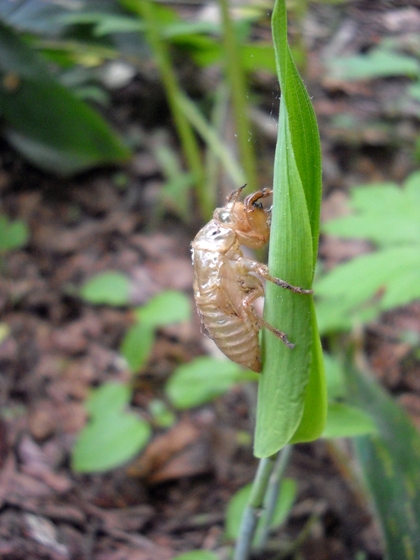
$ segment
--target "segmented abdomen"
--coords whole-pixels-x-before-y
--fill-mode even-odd
[[[211,301],[204,303],[197,301],[197,307],[204,327],[208,335],[216,344],[221,351],[230,359],[236,363],[257,372],[261,370],[260,357],[260,353],[258,341],[258,327],[254,325],[246,314],[241,317],[235,314],[226,314],[218,307],[216,303]]]

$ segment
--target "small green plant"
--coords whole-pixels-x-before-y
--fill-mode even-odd
[[[135,323],[130,328],[123,339],[120,350],[122,356],[126,359],[129,369],[134,373],[139,372],[146,362],[151,352],[157,329],[166,325],[189,320],[191,312],[191,304],[189,299],[182,293],[168,290],[154,297],[144,306],[134,309],[133,313],[135,318]]]
[[[129,304],[130,300],[130,286],[129,279],[123,274],[116,271],[108,271],[97,275],[93,277],[84,284],[80,290],[80,296],[86,301],[92,304],[102,304],[114,306],[125,306]]]
[[[104,384],[99,388],[92,391],[85,404],[90,417],[88,424],[79,434],[72,453],[72,465],[74,470],[80,472],[97,472],[109,470],[129,460],[144,447],[151,435],[151,429],[149,423],[133,412],[127,410],[131,396],[131,388],[125,384],[108,382]]]
[[[187,364],[182,364],[175,370],[167,384],[165,390],[168,398],[174,407],[181,410],[200,406],[207,402],[209,402],[222,395],[232,388],[235,384],[252,380],[256,381],[258,377],[256,373],[243,369],[238,365],[228,360],[219,360],[209,357],[199,357]]]
[[[127,411],[132,394],[131,384],[113,383],[109,382],[92,391],[85,404],[91,420],[80,433],[73,450],[72,461],[73,468],[80,472],[97,472],[111,469],[129,460],[142,449],[149,439],[152,429],[148,421],[144,420],[132,411]],[[132,373],[138,373],[146,362],[152,350],[157,328],[189,319],[190,313],[190,301],[183,293],[172,291],[166,291],[154,297],[145,305],[132,310],[136,321],[128,330],[122,342],[120,351]],[[90,303],[120,306],[127,306],[130,302],[130,280],[123,274],[113,271],[97,275],[84,284],[80,290],[81,297]],[[148,412],[157,425],[170,426],[174,418],[163,402],[153,401]]]
[[[367,239],[371,241],[376,250],[356,258],[337,267],[317,280],[315,290],[318,297],[317,310],[320,329],[324,333],[350,329],[355,324],[365,323],[374,319],[382,312],[410,302],[420,297],[420,172],[415,172],[407,179],[402,188],[393,183],[361,186],[352,190],[350,204],[354,214],[331,221],[324,226],[325,232],[345,238]]]
[[[0,214],[0,257],[11,251],[24,247],[28,241],[29,237],[29,230],[27,224],[22,220],[11,220],[4,214]]]

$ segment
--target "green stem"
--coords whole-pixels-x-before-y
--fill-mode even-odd
[[[256,475],[253,483],[249,502],[243,514],[239,535],[236,545],[233,560],[247,560],[249,556],[257,524],[261,516],[265,497],[269,480],[275,464],[276,456],[272,456],[260,460]]]
[[[230,152],[229,148],[222,143],[215,130],[206,120],[195,104],[184,94],[180,95],[179,103],[187,119],[207,144],[210,149],[219,159],[223,164],[226,171],[235,184],[244,184],[244,175]]]
[[[159,22],[156,16],[154,3],[149,0],[142,0],[135,5],[137,10],[146,23],[145,35],[154,56],[167,97],[170,108],[188,166],[194,178],[199,206],[203,216],[207,216],[211,202],[208,198],[205,186],[204,168],[201,161],[201,153],[193,131],[181,107],[182,93],[172,66],[167,47],[159,32]]]
[[[225,81],[221,81],[218,85],[214,94],[214,101],[210,116],[210,124],[214,129],[218,138],[222,138],[222,131],[225,123],[228,117],[230,94],[228,85]],[[205,158],[205,167],[208,187],[212,195],[215,208],[217,201],[218,186],[221,178],[222,171],[219,159],[212,150],[207,150]],[[235,160],[235,165],[239,165]]]
[[[235,120],[239,151],[242,164],[245,170],[248,186],[251,192],[257,189],[257,179],[256,160],[252,142],[250,140],[250,120],[248,115],[247,98],[247,90],[245,82],[245,77],[241,63],[241,54],[238,45],[234,29],[229,12],[229,0],[219,0],[222,18],[224,38],[224,45],[226,57],[226,74],[231,86],[234,116]]]
[[[288,445],[283,448],[278,454],[269,482],[264,503],[264,513],[262,517],[262,522],[257,532],[255,540],[255,549],[260,552],[264,547],[266,543],[271,526],[274,513],[279,497],[279,491],[285,470],[289,462],[292,450],[292,446]]]

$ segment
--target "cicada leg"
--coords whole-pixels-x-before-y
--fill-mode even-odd
[[[275,335],[278,338],[282,340],[282,341],[288,348],[292,349],[296,346],[288,340],[287,336],[284,332],[279,330],[275,328],[264,319],[259,316],[252,304],[257,299],[264,296],[264,288],[261,284],[261,286],[252,291],[248,296],[243,299],[243,305],[246,310],[253,315],[254,319],[260,328],[265,328]]]
[[[292,292],[297,293],[308,295],[313,294],[313,290],[309,289],[305,289],[300,287],[294,286],[281,279],[274,277],[270,275],[267,266],[251,259],[245,258],[240,258],[237,262],[248,272],[252,272],[258,275],[264,279],[273,283],[285,289],[291,290]]]

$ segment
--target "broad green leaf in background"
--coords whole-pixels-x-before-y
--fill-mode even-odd
[[[341,364],[336,357],[324,352],[323,357],[324,363],[328,397],[329,401],[333,400],[344,399],[346,395],[345,375]]]
[[[420,172],[415,172],[407,180],[402,189],[394,184],[364,186],[352,190],[350,205],[355,214],[328,222],[324,228],[326,232],[347,238],[364,238],[373,242],[377,247],[376,251],[361,256],[338,266],[330,272],[320,277],[315,286],[315,290],[318,297],[317,306],[321,332],[350,329],[356,322],[365,323],[372,320],[381,312],[410,302],[420,297]]]
[[[181,292],[172,290],[167,290],[154,297],[145,305],[136,309],[135,313],[138,321],[148,325],[149,326],[155,328],[174,323],[188,320],[191,313],[191,303],[189,298]]]
[[[99,165],[121,163],[127,160],[130,153],[98,113],[73,95],[53,78],[42,59],[10,28],[0,22],[0,70],[2,77],[0,88],[0,115],[3,121],[3,132],[10,143],[30,161],[44,170],[67,176]]]
[[[407,89],[407,93],[413,98],[417,101],[420,101],[420,81],[417,81],[409,86]]]
[[[122,341],[120,349],[121,354],[125,359],[130,370],[133,373],[139,372],[146,363],[152,350],[155,338],[155,328],[140,322],[141,323],[136,323],[128,329]]]
[[[92,12],[78,11],[66,13],[61,15],[58,19],[60,23],[68,25],[75,24],[92,24],[94,27],[93,33],[98,37],[113,33],[129,33],[143,31],[145,26],[143,22],[138,18],[130,17],[125,15],[91,11]]]
[[[326,223],[323,228],[324,232],[346,238],[369,239],[379,246],[400,245],[405,243],[412,244],[420,244],[420,172],[415,172],[408,177],[401,189],[396,183],[389,183],[373,185],[362,185],[352,189],[349,207],[353,211],[351,215],[332,220]]]
[[[316,283],[316,293],[321,299],[318,306],[320,313],[320,317],[324,317],[322,309],[324,301],[328,308],[337,306],[335,314],[337,323],[332,323],[332,318],[325,315],[325,320],[330,330],[341,325],[351,326],[352,320],[351,312],[360,311],[359,320],[373,319],[375,314],[366,313],[363,304],[372,298],[373,309],[377,313],[397,306],[406,304],[420,297],[420,245],[410,245],[383,249],[373,253],[364,255],[335,268]],[[326,332],[326,325],[320,324],[322,331]],[[353,315],[357,319],[357,312]]]
[[[420,75],[420,63],[413,57],[399,54],[392,50],[382,47],[377,47],[365,54],[345,57],[331,58],[327,63],[331,77],[344,80],[353,80],[368,79],[398,76],[406,76],[415,77]]]
[[[65,7],[54,2],[46,2],[42,0],[25,0],[20,2],[0,2],[0,16],[1,20],[15,28],[20,30],[27,31],[49,35],[56,35],[60,32],[62,27],[57,20],[65,11]]]
[[[15,249],[21,248],[27,243],[29,236],[29,230],[27,224],[21,220],[11,220],[5,215],[0,215],[0,254]]]
[[[120,306],[129,305],[129,287],[130,289],[129,279],[122,273],[114,271],[109,271],[96,275],[85,283],[80,290],[81,297],[87,301],[94,304],[102,304]]]
[[[307,93],[291,57],[287,41],[287,21],[284,0],[276,1],[272,23],[277,69],[281,90],[280,122],[274,169],[274,193],[269,262],[270,273],[292,284],[306,288],[311,286],[316,259],[319,231],[319,216],[321,196],[321,161],[319,136],[315,116]],[[309,441],[317,438],[323,430],[326,414],[326,394],[320,343],[311,296],[296,294],[280,288],[268,282],[265,306],[265,317],[268,322],[284,332],[296,346],[292,351],[270,333],[263,332],[262,345],[263,371],[260,377],[254,454],[259,457],[270,457],[290,441]]]
[[[321,437],[326,438],[341,438],[376,433],[377,429],[376,425],[372,417],[358,407],[348,403],[348,394],[346,383],[346,378],[343,366],[341,362],[337,356],[333,356],[324,352],[323,356],[324,361],[328,394],[328,406],[326,423]]]
[[[131,392],[127,385],[115,383],[108,383],[93,391],[86,403],[91,418],[87,425],[81,430],[74,446],[72,456],[72,465],[75,471],[82,472],[99,472],[111,469],[130,459],[144,447],[151,435],[151,429],[147,422],[134,413],[123,411],[128,404]]]
[[[363,303],[364,304],[354,306],[346,297],[334,298],[336,297],[327,297],[331,294],[328,293],[325,298],[317,299],[316,303],[317,319],[320,333],[325,334],[335,332],[347,331],[351,329],[353,325],[367,324],[375,318],[380,313],[377,300],[370,300]],[[316,282],[315,289],[316,291],[318,286]]]
[[[114,412],[119,410],[128,404],[131,394],[131,390],[127,384],[110,382],[104,384],[99,388],[95,390],[92,390],[85,404],[87,410],[92,417],[98,417],[105,411],[110,411]]]
[[[209,357],[200,357],[187,364],[183,364],[177,368],[167,383],[165,391],[169,399],[173,406],[179,409],[186,409],[199,406],[220,396],[226,392],[234,385],[241,382],[257,379],[257,374],[250,371],[244,370],[236,364],[228,360],[219,360]]]
[[[353,442],[360,464],[363,476],[373,501],[378,519],[385,539],[386,549],[386,559],[391,560],[414,560],[420,558],[420,435],[403,409],[395,403],[391,397],[373,379],[349,366],[347,369],[350,393],[355,404],[360,407],[375,420],[379,431],[377,435],[366,436],[355,438]]]
[[[233,496],[228,505],[226,515],[226,525],[225,534],[228,539],[235,540],[238,538],[242,518],[245,508],[249,502],[252,488],[252,484],[248,484],[242,488]],[[296,497],[297,489],[296,481],[289,478],[284,478],[281,483],[277,500],[271,524],[272,529],[279,527],[286,519],[292,507]],[[263,514],[259,522],[259,527],[264,523]],[[258,533],[258,525],[256,530]]]
[[[352,437],[375,433],[378,431],[375,423],[371,416],[358,408],[344,403],[329,403],[328,407],[326,424],[321,438],[337,438]]]
[[[130,370],[134,373],[139,371],[146,363],[152,349],[154,341],[156,328],[171,324],[188,320],[191,312],[191,303],[189,298],[184,294],[180,292],[171,290],[167,290],[155,296],[145,305],[136,309],[134,313],[136,318],[136,322],[127,332],[123,339],[120,351],[126,360]]]
[[[263,69],[271,73],[275,74],[276,70],[276,64],[272,45],[268,43],[267,44],[253,43],[251,44],[241,45],[241,58],[243,69],[249,72]]]

